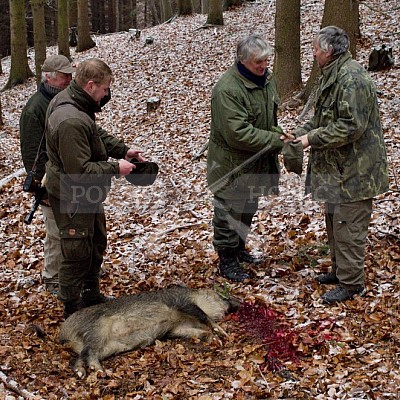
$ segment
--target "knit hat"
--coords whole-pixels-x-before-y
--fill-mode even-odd
[[[63,55],[54,55],[47,57],[42,66],[42,71],[45,72],[59,72],[67,74],[71,74],[75,72],[75,67],[73,67],[68,59],[68,58]]]
[[[125,176],[125,177],[131,184],[139,186],[149,186],[153,184],[157,176],[159,168],[155,162],[143,161],[145,162],[139,162],[135,159],[133,159],[129,162],[135,164],[136,168],[132,169],[131,173]]]

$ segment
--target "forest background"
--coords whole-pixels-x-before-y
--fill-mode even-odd
[[[128,143],[142,147],[147,158],[159,163],[161,171],[156,183],[148,188],[133,187],[123,179],[115,180],[106,204],[109,239],[102,289],[105,293],[116,296],[164,287],[176,283],[196,287],[225,287],[253,310],[267,310],[249,322],[241,313],[221,323],[229,336],[206,344],[193,341],[166,341],[104,361],[106,371],[81,380],[74,377],[69,367],[70,353],[56,342],[62,316],[61,306],[55,297],[46,292],[40,278],[43,262],[44,225],[40,211],[29,226],[22,222],[32,203],[32,198],[22,191],[23,175],[7,179],[22,167],[19,149],[18,119],[23,106],[36,89],[35,77],[1,93],[3,123],[0,132],[0,220],[2,240],[0,259],[0,363],[0,396],[52,399],[102,398],[107,399],[187,399],[257,399],[398,399],[400,395],[399,325],[400,293],[399,265],[400,257],[399,207],[400,129],[398,120],[400,84],[398,67],[371,73],[377,87],[388,154],[391,190],[374,201],[374,213],[368,237],[366,258],[367,296],[334,306],[324,306],[319,300],[322,290],[313,280],[313,275],[330,267],[321,205],[304,196],[304,179],[282,170],[280,196],[263,198],[249,240],[250,247],[268,255],[265,265],[253,270],[254,278],[249,284],[232,284],[217,276],[217,260],[212,245],[212,199],[205,182],[206,151],[200,155],[209,135],[211,89],[218,78],[233,62],[236,42],[243,35],[254,31],[262,33],[273,43],[275,31],[275,2],[249,2],[224,12],[224,25],[205,28],[207,16],[198,14],[174,18],[170,23],[144,28],[138,40],[126,31],[104,35],[92,35],[95,46],[83,52],[70,48],[73,62],[77,63],[90,57],[101,57],[114,70],[113,99],[98,116],[99,124]],[[369,51],[384,44],[392,46],[397,65],[399,44],[397,1],[360,2],[360,36],[357,42],[357,60],[367,68]],[[306,81],[312,69],[312,37],[320,28],[324,7],[323,1],[301,1],[301,55],[302,81]],[[303,107],[294,94],[282,103],[279,115],[280,124],[287,132],[299,125]],[[11,65],[11,58],[3,58],[0,85],[5,85]],[[146,108],[148,99],[155,96],[161,100],[159,109],[149,112]],[[34,70],[34,51],[28,48],[29,66]],[[57,53],[57,47],[47,47],[47,55]],[[154,38],[153,44],[145,44],[148,36]],[[37,326],[47,334],[41,339]]]

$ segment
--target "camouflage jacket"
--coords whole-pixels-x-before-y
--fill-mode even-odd
[[[55,96],[48,107],[46,123],[46,143],[48,158],[46,165],[46,189],[52,196],[63,200],[86,205],[101,203],[106,197],[111,185],[111,177],[119,175],[119,164],[115,161],[108,161],[109,156],[119,160],[125,156],[129,148],[120,140],[109,134],[95,123],[95,112],[101,111],[100,106],[82,89],[73,80],[67,88]]]
[[[261,88],[241,75],[235,63],[219,80],[212,91],[211,107],[212,117],[207,162],[207,177],[209,188],[213,194],[223,198],[246,198],[252,195],[256,196],[276,193],[278,187],[279,173],[278,154],[283,145],[279,134],[270,129],[277,124],[277,115],[278,97],[275,81],[269,73],[265,86]]]
[[[387,158],[379,112],[377,97],[374,84],[366,70],[352,58],[349,52],[342,55],[336,60],[323,69],[316,95],[314,117],[303,126],[297,129],[295,133],[296,137],[306,134],[311,147],[306,185],[315,200],[333,203],[345,203],[359,201],[371,198],[388,190],[388,171]]]

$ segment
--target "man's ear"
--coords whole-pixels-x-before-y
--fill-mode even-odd
[[[87,93],[91,94],[93,90],[94,82],[93,80],[89,80],[86,84],[84,88],[84,89]]]

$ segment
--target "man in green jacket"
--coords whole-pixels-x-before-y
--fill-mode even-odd
[[[135,166],[127,160],[134,158],[145,161],[138,149],[129,149],[123,142],[96,125],[95,113],[101,111],[101,106],[110,94],[110,86],[113,79],[112,72],[108,65],[98,59],[88,59],[78,65],[75,78],[66,89],[55,97],[49,105],[47,116],[46,139],[48,159],[46,166],[46,187],[60,234],[62,251],[62,259],[59,271],[59,288],[58,297],[64,305],[64,317],[66,318],[78,309],[107,301],[110,299],[101,294],[99,287],[100,270],[107,243],[106,222],[102,203],[105,199],[110,188],[112,177],[127,176]],[[120,161],[108,161],[110,156]]]
[[[365,293],[364,272],[365,243],[372,211],[372,198],[388,190],[388,182],[387,159],[376,92],[373,82],[364,68],[352,58],[349,52],[349,37],[343,30],[334,26],[328,26],[321,30],[314,41],[314,56],[322,72],[316,96],[314,117],[295,131],[296,139],[302,142],[304,148],[311,147],[306,184],[310,188],[314,200],[325,202],[325,218],[332,262],[332,271],[326,274],[317,275],[316,280],[321,284],[337,284],[336,288],[322,295],[322,300],[327,303],[340,302]]]
[[[207,165],[207,174],[208,186],[214,196],[214,210],[213,221],[214,231],[213,244],[219,255],[219,271],[221,275],[233,281],[242,281],[250,277],[242,268],[240,262],[259,263],[263,261],[254,257],[246,250],[245,245],[253,217],[258,209],[258,201],[260,196],[276,194],[278,190],[279,174],[278,154],[283,147],[282,132],[277,127],[277,110],[279,101],[275,81],[267,67],[273,50],[261,35],[253,34],[240,40],[237,46],[237,54],[235,63],[219,80],[213,89],[211,104],[211,129],[209,143]]]
[[[47,160],[44,134],[46,113],[49,103],[55,95],[67,87],[72,78],[72,74],[76,70],[72,66],[68,58],[62,55],[53,55],[46,58],[42,67],[42,80],[37,91],[28,101],[22,111],[19,122],[20,128],[20,140],[22,160],[27,173],[34,171],[36,181],[41,182],[45,172],[45,164]],[[42,278],[47,290],[51,293],[56,294],[58,290],[58,272],[61,259],[61,253],[60,240],[58,230],[51,207],[43,200],[41,208],[44,217],[46,233],[44,244],[44,268],[42,274]]]

